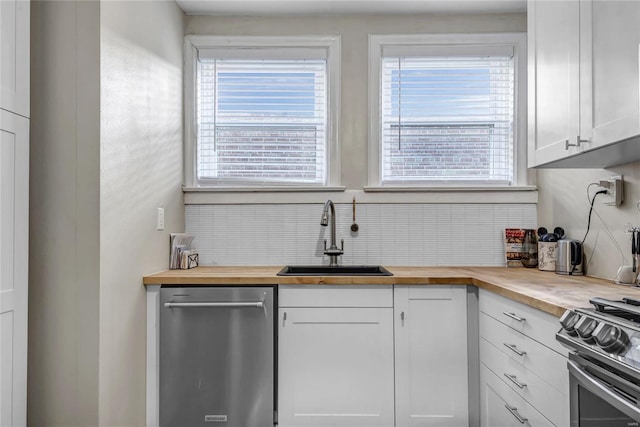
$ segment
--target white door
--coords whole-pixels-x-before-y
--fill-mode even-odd
[[[29,141],[28,137],[29,125],[28,119],[0,110],[0,426],[26,426],[27,341],[28,269],[28,215]]]
[[[582,61],[586,69],[581,69],[581,79],[586,76],[592,92],[591,98],[583,100],[583,108],[591,117],[592,135],[588,135],[592,142],[584,148],[595,148],[632,137],[640,135],[640,91],[639,78],[640,16],[640,1],[588,1],[581,3],[581,44],[590,47],[590,61]]]
[[[396,386],[396,427],[422,426],[457,427],[468,425],[468,374],[466,286],[439,286],[435,285],[413,286],[394,286],[394,306],[396,350],[395,366]]]
[[[568,0],[552,1],[543,1],[529,0],[527,9],[528,23],[528,42],[529,94],[528,98],[529,146],[529,167],[543,164],[578,153],[580,149],[571,145],[576,144],[580,131],[580,2]]]
[[[280,427],[302,427],[307,426],[344,427],[349,426],[388,427],[394,424],[393,343],[393,308],[281,308],[279,315],[279,331],[278,418]]]
[[[30,33],[30,5],[28,0],[0,0],[0,108],[16,113],[25,117],[29,117],[29,59],[30,51],[29,47]]]

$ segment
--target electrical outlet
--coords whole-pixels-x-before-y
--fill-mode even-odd
[[[618,206],[622,204],[623,200],[624,192],[623,183],[623,179],[622,175],[618,176],[613,176],[608,179],[608,184],[606,187],[607,192],[603,198],[603,204],[611,206]]]

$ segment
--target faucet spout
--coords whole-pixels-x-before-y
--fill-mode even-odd
[[[338,264],[337,257],[343,254],[344,244],[344,240],[341,241],[341,248],[338,248],[336,244],[336,231],[335,208],[334,204],[331,200],[327,200],[325,203],[321,220],[321,226],[327,226],[329,222],[329,208],[330,210],[331,231],[330,234],[330,245],[328,249],[326,247],[326,239],[324,242],[325,247],[324,254],[329,256],[330,266],[337,266]]]

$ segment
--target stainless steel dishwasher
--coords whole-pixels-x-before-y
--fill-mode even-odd
[[[275,425],[275,382],[274,287],[162,287],[160,294],[161,307],[160,316],[160,376],[159,417],[161,426],[209,426],[218,425],[228,427],[266,427]]]

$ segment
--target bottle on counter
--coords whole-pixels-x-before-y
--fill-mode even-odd
[[[538,247],[536,235],[535,230],[531,229],[526,229],[525,231],[523,243],[523,250],[521,258],[521,262],[525,267],[530,268],[536,267],[538,264]]]

